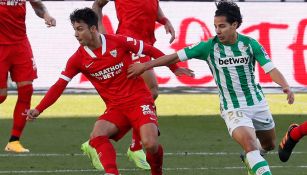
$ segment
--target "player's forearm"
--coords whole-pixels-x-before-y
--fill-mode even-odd
[[[49,15],[49,14],[46,7],[45,6],[42,2],[43,1],[30,1],[31,4],[33,9],[34,9],[35,12],[37,16],[41,17],[39,18],[44,18],[45,15]]]
[[[149,61],[149,62],[144,63],[145,69],[146,70],[153,69],[151,68],[162,66],[167,66],[171,64],[174,64],[180,61],[177,55],[177,53],[172,53],[174,54],[166,55],[165,55],[157,59]]]
[[[41,101],[36,107],[35,109],[36,109],[41,113],[46,109],[56,102],[57,100],[61,95],[65,89],[68,83],[68,82],[62,79],[59,79],[48,91],[44,97]]]
[[[160,7],[160,5],[158,8],[157,21],[158,22],[163,25],[165,25],[168,20],[168,19],[165,15]]]
[[[106,33],[106,31],[102,22],[102,10],[103,6],[107,4],[109,2],[107,1],[103,1],[95,0],[92,6],[93,11],[97,14],[98,18],[98,29],[99,33],[104,33],[102,34]]]
[[[289,84],[287,82],[285,78],[277,68],[275,68],[269,72],[270,75],[273,81],[279,85],[280,85],[283,90],[287,89],[289,88]]]

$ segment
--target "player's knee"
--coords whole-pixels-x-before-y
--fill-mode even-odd
[[[0,95],[0,104],[1,104],[6,100],[7,96],[6,95],[4,96]]]
[[[141,143],[143,144],[143,145],[146,150],[146,151],[154,153],[158,148],[158,144],[156,140],[147,140]]]

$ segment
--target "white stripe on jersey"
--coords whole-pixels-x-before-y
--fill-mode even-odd
[[[138,55],[140,56],[142,53],[144,48],[144,44],[142,40],[140,40],[139,43],[140,43],[139,50],[137,54]]]
[[[231,97],[227,88],[225,75],[224,74],[222,68],[217,66],[218,64],[218,59],[214,59],[216,67],[219,71],[220,80],[220,84],[222,88],[224,95],[225,98],[227,102],[228,108],[234,108],[233,104],[231,100]],[[214,58],[219,58],[220,56],[220,52],[216,50],[220,50],[218,46],[218,44],[217,42],[214,46]],[[212,67],[213,69],[215,68],[213,67]],[[222,99],[219,100],[222,101]]]
[[[214,75],[216,75],[216,73],[215,69],[210,58],[210,53],[207,58],[208,66],[211,68],[212,72],[213,76],[214,74],[213,79],[214,77],[216,83],[217,85],[217,81],[216,77],[218,77]],[[223,102],[224,97],[222,96],[221,89],[219,88],[217,88],[219,92],[218,94],[219,96],[221,106],[224,108],[224,100]]]
[[[241,86],[240,79],[239,80],[239,75],[236,69],[236,66],[229,66],[227,68],[229,72],[231,79],[234,92],[236,94],[238,101],[239,105],[242,106],[242,105],[247,106],[247,102],[245,96],[245,95]],[[234,57],[233,51],[232,51],[230,46],[224,46],[224,50],[225,50],[226,57]],[[244,67],[246,67],[245,65]]]
[[[101,33],[102,47],[102,56],[106,51],[106,39],[104,35],[102,34]]]
[[[71,78],[68,77],[62,74],[61,73],[60,78],[61,78],[66,81],[69,82],[71,81]]]
[[[244,70],[246,75],[247,83],[252,86],[249,87],[251,95],[252,95],[252,99],[255,104],[258,102],[258,98],[257,100],[255,92],[261,93],[262,92],[259,92],[257,88],[256,92],[252,82],[251,77],[251,73],[249,69],[249,66],[244,66]],[[239,42],[238,45],[240,52],[241,50],[242,56],[247,57],[248,55],[246,51],[246,47],[245,49],[244,44],[243,42]],[[251,64],[252,58],[249,58],[250,63],[249,63],[252,67],[253,70],[253,65]],[[252,47],[248,48],[251,49],[251,48]],[[255,80],[254,80],[255,82],[257,81]]]
[[[88,48],[88,46],[84,46],[85,51],[93,58],[98,58],[96,56],[91,49]]]

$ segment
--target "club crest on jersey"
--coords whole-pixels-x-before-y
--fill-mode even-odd
[[[115,49],[111,51],[110,50],[110,55],[114,57],[117,57],[117,50]]]

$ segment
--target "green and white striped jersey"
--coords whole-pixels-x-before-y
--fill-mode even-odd
[[[242,107],[251,106],[260,102],[264,97],[262,90],[258,82],[256,82],[254,73],[255,69],[255,61],[258,61],[266,73],[270,72],[274,67],[268,55],[260,44],[256,40],[238,33],[238,38],[235,44],[227,45],[222,44],[217,37],[212,38],[205,42],[201,42],[185,48],[177,52],[179,59],[182,61],[193,58],[203,60],[207,62],[217,85],[219,92],[220,102],[222,110],[229,110]]]

